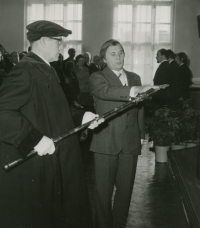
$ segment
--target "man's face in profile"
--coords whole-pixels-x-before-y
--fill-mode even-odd
[[[157,62],[158,63],[162,62],[163,58],[162,60],[162,56],[160,52],[161,51],[158,51],[156,56]]]
[[[117,44],[116,46],[109,46],[106,52],[105,56],[105,60],[107,64],[108,67],[112,70],[118,71],[122,69],[124,64],[124,57],[125,55],[123,50],[121,46],[122,45]]]

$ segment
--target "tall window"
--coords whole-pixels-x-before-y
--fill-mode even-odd
[[[157,51],[162,48],[169,49],[173,49],[173,16],[174,0],[114,0],[114,21],[113,38],[119,40],[123,45],[125,49],[125,69],[132,71],[140,75],[143,84],[152,84],[154,75],[156,70],[158,66],[156,59],[155,59]]]
[[[72,1],[66,0],[26,0],[26,21],[27,25],[35,21],[40,20],[48,20],[56,23],[72,31],[72,35],[69,35],[63,42],[63,46],[62,53],[65,59],[68,55],[68,48],[75,48],[77,54],[83,53],[82,52],[82,2],[78,1],[70,0]],[[29,45],[28,40],[25,43],[25,50]]]

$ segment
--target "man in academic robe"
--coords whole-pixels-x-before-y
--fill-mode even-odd
[[[52,22],[46,21],[36,21],[27,26],[27,37],[31,44],[32,50],[15,67],[4,81],[0,89],[0,166],[2,167],[6,163],[21,157],[24,158],[30,151],[34,150],[39,154],[7,173],[1,167],[0,172],[0,227],[5,228],[17,227],[26,228],[75,228],[80,227],[89,228],[93,227],[86,184],[83,169],[78,139],[76,134],[63,140],[55,146],[52,139],[61,136],[74,128],[71,112],[54,69],[50,66],[49,62],[57,60],[59,55],[59,48],[62,41],[62,36],[66,36],[72,32]],[[77,124],[85,123],[97,116],[90,112],[74,111],[73,116]],[[99,124],[95,122],[90,127],[94,127]]]

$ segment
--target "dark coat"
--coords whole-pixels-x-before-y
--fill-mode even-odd
[[[135,106],[124,112],[119,114],[118,114],[98,127],[98,129],[94,131],[93,137],[90,149],[91,151],[104,154],[110,154],[114,155],[118,154],[121,150],[123,146],[123,140],[125,131],[128,129],[129,131],[128,135],[129,135],[131,139],[126,147],[136,155],[140,154],[140,138],[144,138],[144,118],[143,109],[139,106]],[[91,75],[89,81],[91,93],[94,99],[94,106],[97,114],[101,115],[129,101],[129,95],[131,86],[140,86],[141,84],[140,77],[134,73],[125,71],[128,81],[128,86],[122,86],[121,82],[115,73],[107,67],[102,71],[96,72]]]
[[[90,75],[95,72],[100,71],[100,70],[94,63],[91,63],[90,67],[89,65],[89,71]]]
[[[170,74],[169,65],[168,61],[164,61],[162,62],[161,62],[156,71],[153,81],[154,81],[154,85],[159,85],[168,84],[169,86],[170,82]],[[170,89],[169,87],[163,90],[158,91],[153,97],[155,101],[163,102],[167,102],[170,101]]]
[[[7,174],[1,167],[0,172],[0,227],[9,228],[13,227],[28,228],[55,228],[66,227],[70,228],[85,227],[91,227],[91,217],[87,192],[77,136],[73,135],[59,143],[56,147],[56,151],[53,155],[35,156]],[[40,140],[43,135],[53,138],[57,137],[65,133],[74,128],[71,113],[62,90],[52,68],[48,65],[38,56],[30,52],[21,60],[4,81],[0,89],[0,166],[28,153]],[[83,113],[74,113],[74,117],[82,118]]]
[[[190,97],[190,93],[189,88],[191,84],[192,73],[191,72],[189,68],[186,64],[182,64],[184,65],[179,66],[179,70],[180,86],[180,96],[184,98],[185,99],[189,99]]]
[[[169,68],[170,74],[169,72],[170,78],[170,97],[173,102],[176,100],[178,100],[180,97],[180,87],[181,81],[179,73],[179,67],[177,63],[174,60],[169,63]]]

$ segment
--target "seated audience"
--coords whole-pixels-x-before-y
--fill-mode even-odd
[[[189,99],[190,97],[189,88],[192,83],[192,73],[188,66],[188,59],[187,55],[183,52],[179,52],[181,53],[176,54],[176,58],[175,59],[177,63],[179,66],[179,74],[180,82],[179,86],[180,90],[180,96],[184,99]]]
[[[91,63],[91,65],[89,67],[89,71],[90,75],[93,73],[101,70],[100,63],[100,57],[97,55],[93,57],[93,63]]]

